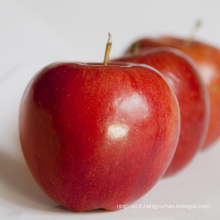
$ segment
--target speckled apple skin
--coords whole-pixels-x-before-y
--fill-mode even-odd
[[[179,137],[180,125],[180,115],[178,103],[174,93],[163,77],[155,70],[147,66],[129,65],[120,66],[114,65],[67,63],[57,63],[48,66],[38,73],[31,81],[25,91],[21,103],[19,120],[20,140],[25,159],[36,181],[46,194],[58,203],[73,211],[82,211],[96,209],[116,210],[122,207],[117,205],[128,204],[138,199],[150,190],[164,174],[171,161],[175,151]]]
[[[155,48],[151,49],[139,51],[139,55],[135,55],[131,54],[118,59],[119,60],[125,62],[137,63],[150,65],[160,71],[170,84],[176,95],[180,106],[181,126],[179,142],[173,159],[165,175],[166,176],[172,175],[178,172],[189,164],[204,144],[205,138],[207,134],[210,112],[209,99],[207,90],[205,86],[202,82],[194,65],[184,54],[175,49],[169,48]]]

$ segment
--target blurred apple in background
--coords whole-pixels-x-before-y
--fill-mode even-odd
[[[155,68],[164,75],[172,87],[177,97],[180,106],[181,120],[181,124],[180,137],[177,149],[173,159],[165,175],[166,176],[171,175],[179,171],[189,163],[200,149],[204,143],[207,132],[209,120],[209,97],[206,88],[202,82],[195,67],[189,59],[182,53],[175,49],[169,48],[156,48],[152,49],[144,50],[139,51],[138,55],[131,54],[124,57],[114,60],[118,61],[136,63],[149,65]]]
[[[216,141],[220,135],[220,50],[215,47],[205,43],[191,39],[185,39],[176,37],[166,36],[155,38],[145,38],[135,41],[126,53],[134,52],[135,53],[139,53],[141,50],[154,47],[170,47],[175,48],[183,52],[189,56],[193,60],[197,67],[200,75],[202,79],[208,90],[210,101],[210,120],[209,125],[208,132],[203,148],[206,148]]]
[[[19,122],[21,146],[27,163],[35,179],[43,190],[54,200],[70,210],[81,211],[96,209],[119,210],[119,205],[128,204],[138,199],[151,189],[165,173],[173,157],[179,139],[180,123],[180,117],[179,106],[175,94],[161,74],[152,68],[146,66],[130,65],[125,64],[115,65],[68,63],[57,63],[46,67],[31,80],[23,96],[20,108],[20,115]]]

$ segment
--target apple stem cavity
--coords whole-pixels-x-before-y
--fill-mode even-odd
[[[201,26],[202,25],[202,21],[201,20],[197,20],[195,24],[194,25],[193,29],[191,31],[190,35],[185,39],[185,43],[189,45],[194,39],[195,37],[195,35]]]
[[[110,32],[109,35],[108,41],[106,47],[104,59],[104,66],[107,66],[108,64],[110,52],[111,50],[112,42],[110,42],[111,36]]]

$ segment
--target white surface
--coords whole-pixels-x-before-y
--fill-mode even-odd
[[[220,219],[220,173],[219,169],[220,141],[207,151],[200,153],[188,167],[176,176],[162,180],[146,195],[135,204],[150,205],[196,205],[205,204],[210,205],[210,209],[162,208],[158,209],[146,208],[131,208],[115,212],[98,211],[82,213],[73,213],[60,207],[43,194],[34,181],[24,161],[19,144],[17,124],[19,104],[23,92],[30,78],[40,69],[51,62],[63,60],[102,62],[108,34],[111,31],[113,44],[111,57],[118,57],[134,39],[147,35],[170,34],[188,35],[196,19],[201,18],[205,23],[197,35],[200,38],[220,47],[220,31],[216,22],[220,20],[219,8],[220,4],[218,0],[214,1],[189,0],[181,1],[170,0],[132,1],[106,1],[102,0],[82,1],[53,0],[49,1],[41,0],[36,1],[20,0],[9,1],[0,0],[0,142],[0,219],[17,219],[21,220],[28,219],[79,219],[137,219]]]

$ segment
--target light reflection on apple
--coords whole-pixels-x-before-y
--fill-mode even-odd
[[[115,104],[116,108],[117,109],[124,113],[125,113],[131,118],[139,119],[143,119],[147,117],[149,112],[148,112],[149,110],[148,105],[146,101],[141,95],[136,92],[134,93],[133,93],[122,101],[119,99],[115,100]]]
[[[207,83],[208,84],[210,84],[213,79],[215,79],[216,76],[215,75],[216,70],[215,69],[212,65],[207,64],[204,62],[205,63],[200,63],[199,69],[200,67],[200,72],[204,72],[206,74],[201,74],[200,76],[202,77],[203,81]]]
[[[174,73],[170,72],[168,74],[167,72],[166,78],[171,87],[175,92],[176,96],[178,94],[179,90],[179,86],[181,86],[181,83],[178,77],[176,77]]]
[[[135,119],[135,120],[139,119],[143,119],[147,117],[148,115],[148,106],[146,101],[141,95],[136,92],[130,95],[126,98],[124,99],[120,98],[116,99],[114,103],[117,113],[120,112],[127,115],[127,117],[131,120]],[[129,129],[129,125],[119,122],[125,119],[121,118],[120,121],[114,121],[116,122],[110,124],[107,129],[107,138],[111,139],[112,140],[118,140],[125,137],[128,133]]]
[[[129,126],[125,124],[121,123],[117,123],[117,122],[113,124],[111,124],[108,128],[107,132],[107,136],[109,139],[116,140],[117,140],[126,136],[129,130]]]

